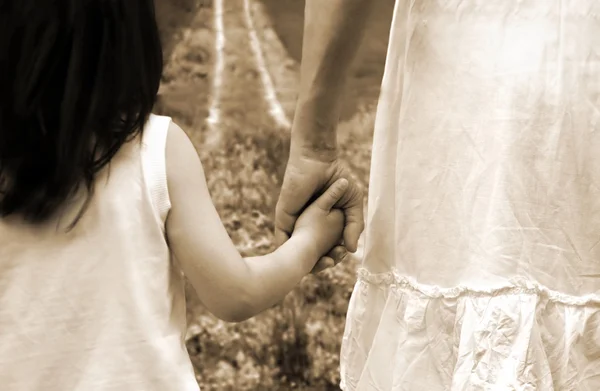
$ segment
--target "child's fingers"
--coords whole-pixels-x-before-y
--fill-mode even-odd
[[[346,260],[348,255],[347,249],[342,245],[338,245],[331,250],[326,256],[324,256],[316,263],[311,272],[312,274],[316,274],[322,271],[335,266],[340,263]]]
[[[314,203],[321,209],[327,212],[331,210],[334,206],[344,195],[347,189],[349,184],[347,179],[342,178],[333,183]]]
[[[318,262],[316,263],[311,271],[312,274],[316,274],[322,271],[332,267],[335,266],[335,262],[332,258],[325,256],[320,258]]]
[[[348,255],[348,251],[345,246],[341,245],[339,245],[335,247],[326,255],[329,257],[333,260],[335,265],[345,261],[347,259]]]

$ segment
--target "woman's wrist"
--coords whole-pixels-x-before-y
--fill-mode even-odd
[[[290,159],[300,158],[325,163],[332,163],[336,161],[338,157],[338,150],[336,145],[334,144],[321,143],[317,140],[302,138],[292,138],[290,153]]]
[[[291,133],[291,148],[292,154],[297,153],[305,156],[307,155],[322,158],[329,158],[334,161],[338,154],[337,129],[339,117],[328,113],[324,113],[322,108],[317,107],[318,103],[305,102],[307,103],[298,103]]]

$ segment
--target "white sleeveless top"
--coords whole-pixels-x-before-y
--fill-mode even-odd
[[[166,138],[171,118],[151,116],[145,129],[141,145],[138,138],[124,145],[96,181],[94,198],[77,226],[69,233],[57,228],[57,221],[35,226],[25,225],[17,219],[0,219],[0,380],[2,391],[85,391],[100,390],[123,391],[195,391],[199,389],[184,341],[186,326],[186,311],[183,275],[172,262],[164,231],[165,220],[170,207],[166,178],[165,154]],[[72,220],[69,215],[60,226],[64,227]]]

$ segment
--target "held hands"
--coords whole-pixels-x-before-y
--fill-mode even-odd
[[[344,213],[339,209],[334,209],[334,207],[344,195],[348,188],[348,181],[345,179],[339,179],[331,186],[314,202],[305,209],[296,221],[292,235],[306,235],[309,239],[312,248],[315,252],[315,263],[317,263],[319,258],[326,254],[341,241],[344,227]]]
[[[312,200],[326,189],[330,189],[335,182],[341,179],[347,180],[347,188],[335,203],[334,208],[343,210],[344,217],[343,224],[343,246],[338,240],[330,247],[325,250],[321,258],[313,268],[312,273],[316,273],[342,262],[347,256],[348,251],[353,252],[357,250],[358,239],[364,228],[363,211],[363,194],[358,184],[353,181],[342,164],[338,161],[335,153],[315,153],[297,148],[292,148],[286,170],[281,191],[276,209],[275,222],[275,237],[279,245],[289,238],[296,225],[296,221],[302,212]]]

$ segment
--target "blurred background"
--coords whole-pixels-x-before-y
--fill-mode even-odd
[[[289,145],[289,123],[293,117],[302,47],[304,0],[155,0],[164,47],[166,64],[156,112],[173,118],[188,134],[194,143],[204,165],[211,195],[230,235],[244,256],[257,255],[273,250],[273,214],[286,162]],[[315,276],[309,276],[283,303],[248,321],[238,324],[221,322],[206,311],[192,290],[188,288],[188,349],[195,367],[198,381],[203,390],[305,390],[324,391],[339,390],[339,353],[348,302],[355,280],[358,258]],[[374,114],[382,77],[394,0],[371,0],[377,3],[345,96],[339,135],[342,157],[367,192]]]

